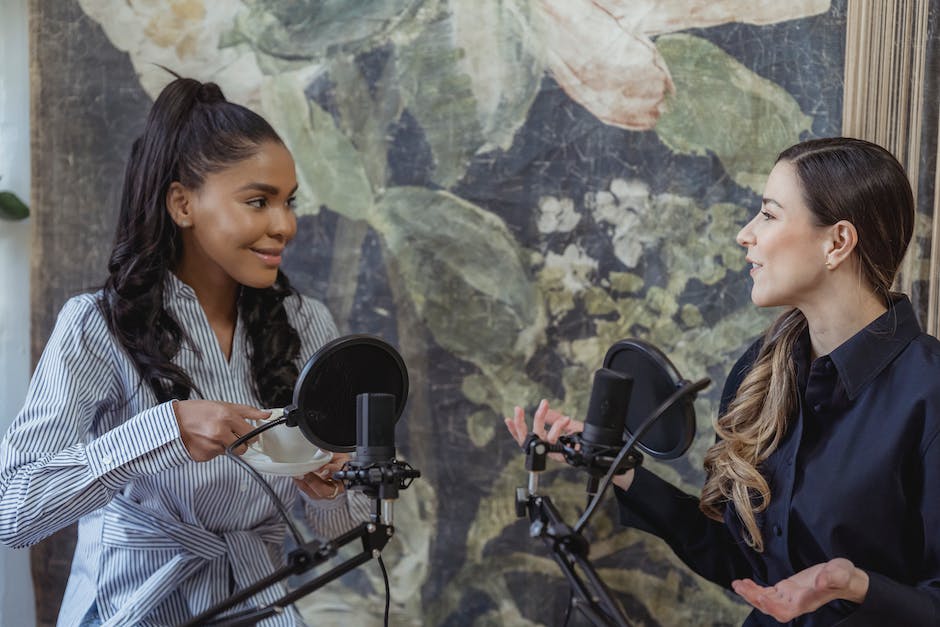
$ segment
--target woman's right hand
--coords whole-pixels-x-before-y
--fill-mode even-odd
[[[263,420],[270,416],[270,412],[241,404],[204,400],[174,401],[173,406],[183,443],[191,458],[198,462],[208,461],[225,452],[226,447],[256,427],[248,420]],[[247,443],[236,451],[240,454],[244,453],[247,449]]]
[[[556,442],[561,435],[569,435],[583,431],[584,426],[583,422],[572,419],[549,407],[548,401],[543,399],[536,410],[533,419],[532,432],[541,439],[552,444]],[[508,430],[521,447],[529,433],[524,410],[517,406],[512,417],[504,418]],[[626,491],[632,483],[635,474],[634,469],[630,469],[626,473],[614,476],[612,482],[617,486]],[[558,461],[564,461],[563,455],[559,453],[550,453],[549,457]]]

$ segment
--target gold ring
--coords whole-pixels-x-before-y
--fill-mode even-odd
[[[332,486],[333,486],[333,490],[332,494],[328,497],[327,498],[331,500],[336,498],[339,492],[339,485],[335,483],[331,482]]]

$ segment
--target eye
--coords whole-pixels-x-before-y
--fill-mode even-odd
[[[764,218],[765,220],[769,220],[774,219],[773,215],[766,211],[762,210],[760,213]]]
[[[287,201],[286,206],[293,211],[295,211],[297,206],[297,200],[296,196],[291,196]]]
[[[246,204],[253,207],[257,209],[264,209],[267,205],[267,200],[264,196],[246,201]]]

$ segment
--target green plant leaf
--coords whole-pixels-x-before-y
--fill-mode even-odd
[[[496,216],[449,193],[416,187],[396,187],[388,190],[378,202],[372,224],[381,233],[417,311],[441,346],[485,369],[523,360],[534,351],[537,337],[545,323],[542,299],[523,262],[521,250],[504,223]]]
[[[778,153],[783,149],[799,141],[802,133],[811,129],[812,117],[803,114],[794,98],[780,86],[754,73],[717,46],[701,38],[683,34],[660,36],[655,45],[668,64],[675,86],[675,96],[669,100],[667,111],[654,128],[660,138],[675,152],[696,155],[715,154],[734,181],[759,193]]]
[[[477,103],[469,76],[461,71],[459,61],[462,52],[454,47],[454,34],[451,20],[440,20],[429,24],[409,46],[396,46],[396,69],[398,73],[398,82],[404,105],[421,126],[434,159],[432,179],[439,185],[448,189],[462,177],[472,156],[485,142],[477,111]]]
[[[22,220],[29,216],[29,210],[26,204],[21,201],[14,193],[7,191],[2,191],[0,194],[0,218],[7,220]]]
[[[477,114],[483,135],[488,143],[506,150],[511,144],[515,133],[525,121],[532,103],[537,95],[544,70],[544,64],[525,42],[535,37],[529,32],[528,4],[513,0],[491,0],[483,3],[478,0],[460,0],[452,4],[455,41],[460,50],[459,69],[469,77],[470,85],[476,100]]]
[[[350,141],[336,126],[331,115],[306,98],[301,85],[292,74],[270,79],[263,91],[262,104],[266,117],[277,130],[293,153],[300,185],[300,201],[299,214],[316,213],[322,205],[350,219],[367,219],[373,207],[373,191],[365,171],[361,155]]]

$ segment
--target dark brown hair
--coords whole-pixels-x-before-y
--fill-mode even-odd
[[[187,338],[185,332],[163,305],[164,279],[179,261],[182,250],[180,232],[166,210],[167,190],[174,180],[197,190],[207,176],[253,155],[264,141],[283,143],[275,131],[261,116],[242,106],[227,101],[217,85],[179,77],[164,88],[152,106],[142,135],[133,143],[126,167],[114,243],[100,305],[111,331],[131,358],[143,381],[152,388],[159,401],[188,398],[195,387],[189,375],[171,361]],[[262,290],[242,286],[238,306],[249,337],[252,378],[256,393],[266,407],[278,407],[290,403],[293,385],[298,373],[294,361],[300,349],[299,336],[288,320],[283,301],[293,291],[285,275],[279,271],[275,284]]]

